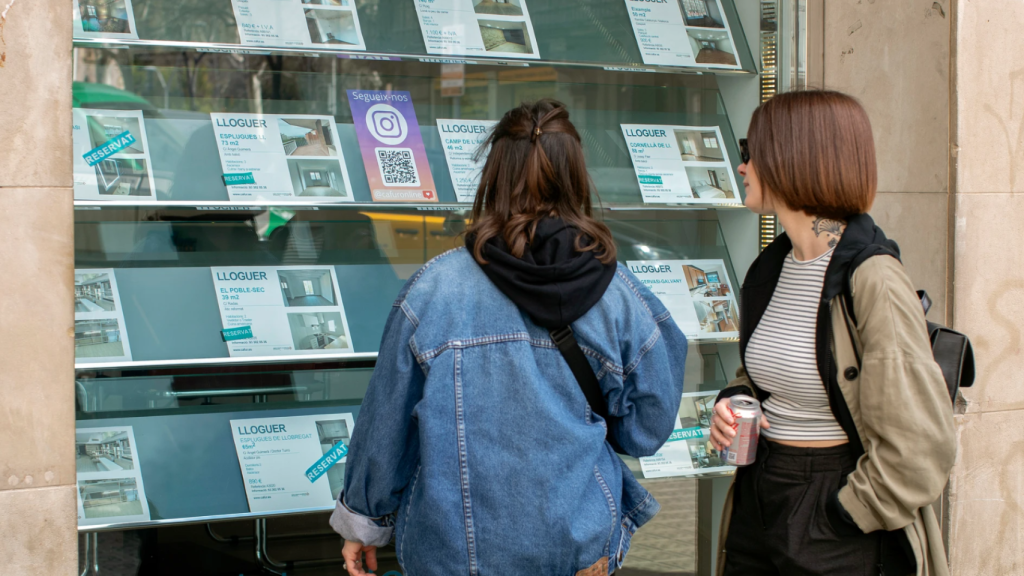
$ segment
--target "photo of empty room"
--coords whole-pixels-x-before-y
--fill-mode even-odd
[[[311,306],[337,306],[337,301],[330,270],[317,269],[309,270],[278,270],[278,276],[286,307]]]
[[[713,28],[725,28],[725,21],[718,0],[680,0],[681,6],[686,26]]]
[[[341,45],[360,45],[359,36],[356,26],[355,19],[351,11],[341,10],[329,10],[305,9],[305,14],[307,27],[312,44]]]
[[[719,261],[713,264],[709,261],[705,263],[701,263],[700,267],[692,265],[683,265],[684,274],[691,296],[697,298],[718,298],[725,297],[733,292],[728,283],[728,278],[724,270],[724,265]]]
[[[121,357],[125,355],[118,319],[97,319],[93,320],[75,320],[75,358],[92,358]]]
[[[336,135],[332,133],[330,122],[326,119],[278,118],[278,126],[285,154],[289,156],[337,156],[337,148]]]
[[[701,329],[701,333],[707,334],[716,333],[734,332],[738,331],[738,318],[734,303],[728,300],[695,301],[694,306]]]
[[[477,14],[486,14],[506,16],[523,16],[524,14],[521,4],[521,0],[473,0],[474,9]]]
[[[295,197],[348,197],[343,171],[339,160],[303,159],[292,158],[287,160]]]
[[[130,158],[108,158],[95,165],[99,194],[104,195],[137,196],[152,196],[146,160]]]
[[[728,33],[724,30],[720,31],[703,29],[688,29],[687,33],[697,64],[712,64],[733,66],[737,64],[733,46]]]
[[[79,0],[79,9],[84,32],[126,33],[132,33],[125,0]]]
[[[135,466],[128,430],[110,430],[104,431],[76,433],[76,470],[77,474],[133,470]]]
[[[691,189],[695,197],[702,199],[734,199],[735,195],[729,173],[729,169],[724,167],[688,166],[686,172]]]
[[[514,22],[487,20],[479,20],[478,22],[486,52],[497,52],[530,54],[534,53],[532,42],[524,22]]]
[[[144,515],[143,504],[140,499],[136,478],[120,478],[116,479],[79,481],[78,486],[86,519],[134,516],[140,516]]]
[[[134,144],[120,149],[119,153],[132,154],[144,154],[145,150],[139,118],[135,117],[125,117],[89,115],[87,122],[91,145],[96,148],[119,136],[125,132],[129,132],[135,140]]]
[[[108,312],[117,311],[109,273],[75,273],[75,313]]]
[[[675,136],[680,149],[681,158],[685,161],[722,162],[725,160],[724,152],[716,131],[712,130],[707,131],[693,130],[675,130]]]
[[[347,420],[333,420],[317,421],[315,422],[323,455],[328,453],[339,442],[343,442],[347,446],[349,442],[351,433]],[[332,496],[336,501],[343,488],[344,480],[345,464],[339,462],[330,468],[327,473]]]
[[[293,341],[294,348],[299,351],[318,350],[343,350],[349,348],[348,338],[340,312],[319,312],[317,313],[291,313],[287,315]]]

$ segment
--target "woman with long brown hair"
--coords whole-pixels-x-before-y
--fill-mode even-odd
[[[387,323],[375,371],[357,419],[346,466],[345,487],[330,522],[346,541],[343,551],[349,573],[356,576],[377,568],[376,549],[394,539],[399,562],[409,575],[505,574],[604,576],[622,565],[634,531],[657,513],[659,506],[614,452],[640,457],[653,454],[671,434],[681,398],[687,342],[660,301],[615,260],[616,250],[609,229],[592,217],[590,184],[579,136],[562,103],[544,100],[510,110],[494,128],[464,247],[436,257],[412,277],[397,298]]]

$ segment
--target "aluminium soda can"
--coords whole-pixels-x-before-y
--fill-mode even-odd
[[[737,433],[730,445],[723,450],[721,456],[726,465],[745,466],[754,462],[757,450],[762,412],[759,401],[752,397],[745,395],[737,395],[730,398],[729,408],[735,418],[735,429]]]

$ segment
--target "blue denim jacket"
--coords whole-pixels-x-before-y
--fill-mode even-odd
[[[636,457],[654,454],[670,434],[680,405],[687,343],[662,303],[621,264],[603,298],[572,326],[596,374],[608,405],[608,422],[591,412],[570,369],[545,330],[537,326],[489,281],[468,251],[460,247],[428,262],[402,289],[387,322],[377,364],[351,439],[344,489],[330,523],[344,538],[382,547],[394,537],[399,561],[408,576],[516,574],[570,576],[609,556],[609,571],[621,566],[634,531],[655,516],[660,507],[606,442],[606,425],[621,450]]]

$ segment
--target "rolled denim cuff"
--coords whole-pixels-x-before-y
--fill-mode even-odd
[[[337,501],[335,509],[329,520],[331,527],[346,540],[359,542],[367,546],[386,546],[390,541],[394,530],[393,526],[380,526],[379,520],[364,516],[353,511],[344,504],[344,495],[342,494]]]

